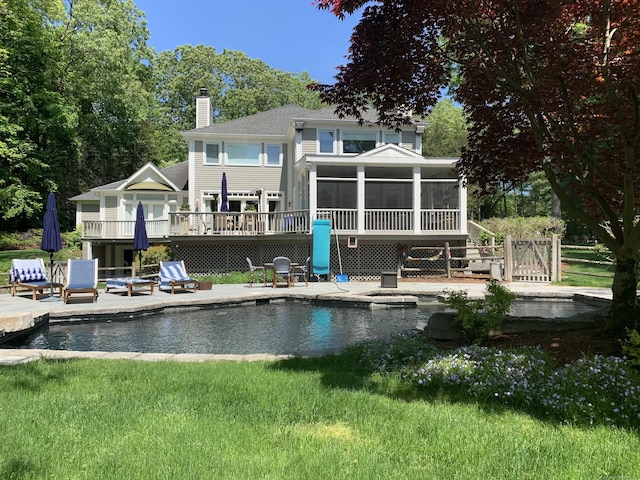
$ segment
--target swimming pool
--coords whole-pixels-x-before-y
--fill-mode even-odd
[[[52,324],[19,341],[15,341],[5,346],[15,348],[32,348],[58,350],[159,353],[255,354],[262,353],[279,355],[296,354],[307,356],[339,351],[346,346],[368,340],[388,337],[407,330],[427,328],[431,314],[447,308],[433,299],[426,299],[416,308],[391,308],[377,309],[302,301],[284,301],[248,306],[238,306],[186,311],[179,310],[127,319],[66,324]],[[538,315],[548,312],[548,318],[559,317],[594,309],[589,305],[568,301],[526,302],[517,301],[512,312],[516,315]]]
[[[220,308],[142,316],[133,320],[71,324],[54,324],[35,332],[14,347],[88,351],[124,351],[170,353],[248,354],[260,353],[312,355],[337,351],[345,346],[366,340],[385,337],[408,329],[425,327],[433,309],[411,308],[398,308],[374,310],[355,307],[311,305],[307,302],[282,302],[250,306]]]

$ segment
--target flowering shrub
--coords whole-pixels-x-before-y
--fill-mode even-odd
[[[358,355],[364,365],[373,370],[388,373],[394,371],[399,371],[419,364],[435,355],[438,351],[432,346],[424,343],[423,339],[413,331],[408,331],[392,337],[386,340],[375,340],[362,343],[355,347],[351,347],[359,350]]]
[[[502,285],[496,280],[492,280],[487,286],[488,296],[484,299],[469,300],[467,292],[463,291],[449,292],[443,303],[457,311],[453,324],[461,328],[469,343],[484,341],[491,331],[503,322],[506,314],[510,311],[512,303],[518,296]]]
[[[512,351],[504,351],[474,345],[460,348],[450,352],[443,352],[423,343],[419,336],[406,334],[395,337],[388,342],[378,341],[362,345],[361,359],[371,368],[384,374],[401,374],[402,378],[418,388],[441,389],[459,393],[480,401],[493,402],[521,408],[546,418],[553,418],[563,422],[587,425],[599,422],[607,424],[636,428],[640,428],[640,375],[623,358],[596,356],[582,359],[567,365],[556,371],[544,352],[537,348],[524,348]]]
[[[504,352],[494,349],[476,346],[459,348],[450,354],[438,354],[414,371],[412,380],[419,385],[426,385],[433,382],[444,385],[457,385],[464,386],[468,394],[480,399],[496,399],[508,404],[523,404],[529,407],[536,402],[532,390],[532,386],[540,383],[544,379],[548,361],[544,353],[538,349],[530,348],[514,352]]]
[[[599,420],[618,425],[640,425],[640,385],[637,374],[630,369],[624,359],[616,357],[605,357],[597,355],[592,358],[584,358],[567,365],[549,378],[541,392],[541,400],[548,415],[559,416],[564,419],[579,423],[587,422],[592,423]]]

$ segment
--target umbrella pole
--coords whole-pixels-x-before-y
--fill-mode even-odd
[[[53,266],[54,262],[53,257],[54,253],[50,251],[50,283],[51,289],[50,294],[50,298],[53,298],[54,294],[53,279]]]
[[[142,252],[143,251],[139,250],[139,270],[138,274],[139,278],[141,278],[141,274],[142,260]]]

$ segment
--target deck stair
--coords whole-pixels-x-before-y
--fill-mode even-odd
[[[471,242],[467,244],[466,257],[468,260],[467,270],[465,270],[465,274],[478,273],[490,273],[490,265],[492,260],[487,255],[489,252],[481,246],[477,246]],[[483,253],[487,251],[487,254]]]

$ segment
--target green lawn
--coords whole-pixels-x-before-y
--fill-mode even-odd
[[[568,260],[569,259],[577,259],[601,262],[610,262],[613,258],[612,254],[606,249],[590,250],[562,248],[561,254],[563,259],[563,263],[569,267],[562,272],[561,285],[611,288],[613,281],[613,277],[615,270],[615,266],[609,265],[601,265],[593,263],[585,263]]]
[[[604,419],[597,417],[592,425],[577,425],[544,417],[543,411],[538,413],[461,393],[460,388],[420,387],[366,367],[354,353],[313,359],[296,359],[271,363],[192,363],[85,360],[47,361],[0,367],[0,478],[165,479],[470,479],[559,478],[586,479],[632,476],[640,472],[640,438],[634,429],[605,425]]]

